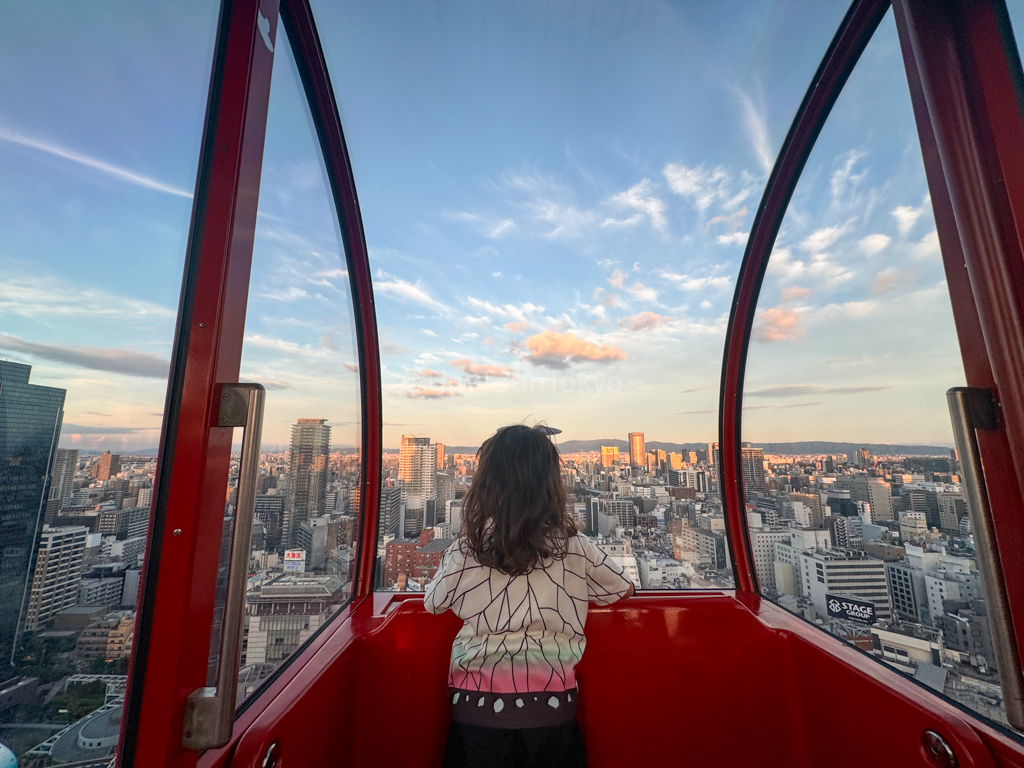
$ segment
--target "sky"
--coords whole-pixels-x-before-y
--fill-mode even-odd
[[[452,445],[476,445],[502,423],[542,420],[563,430],[562,439],[620,438],[633,431],[671,442],[715,441],[722,348],[737,268],[765,181],[804,91],[846,8],[833,3],[362,3],[313,1],[350,150],[370,254],[382,351],[384,445],[396,448],[403,433],[424,436]],[[33,364],[33,382],[68,389],[62,446],[132,451],[157,445],[208,84],[217,7],[208,1],[170,10],[158,3],[106,2],[13,9],[0,65],[0,357]],[[883,21],[820,136],[783,224],[759,303],[746,380],[743,439],[952,444],[944,391],[964,382],[905,77],[891,13]],[[336,446],[357,442],[358,386],[348,278],[320,160],[283,34],[278,32],[241,377],[268,387],[264,443],[285,445],[296,417],[328,418]]]

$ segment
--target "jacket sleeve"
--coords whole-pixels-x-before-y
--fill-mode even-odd
[[[424,607],[427,612],[437,614],[442,613],[451,608],[457,596],[459,582],[463,573],[464,563],[464,556],[460,549],[460,540],[456,539],[448,548],[442,557],[441,562],[435,574],[426,587],[424,597]]]
[[[610,559],[608,555],[588,539],[585,540],[586,574],[589,601],[599,605],[610,605],[625,596],[632,584],[631,580],[626,576],[621,566]]]

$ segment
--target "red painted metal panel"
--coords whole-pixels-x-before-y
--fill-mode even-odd
[[[277,18],[277,0],[231,0],[222,13],[193,214],[158,469],[156,513],[150,532],[135,649],[123,728],[120,764],[126,766],[194,766],[198,753],[180,748],[185,697],[206,683],[209,646],[232,433],[229,428],[214,428],[220,384],[238,380],[270,83]]]
[[[377,533],[382,445],[382,414],[379,349],[370,267],[353,173],[328,70],[308,0],[282,0],[281,14],[294,54],[324,158],[340,223],[342,239],[347,258],[352,295],[355,302],[356,335],[358,343],[362,404],[362,486],[356,592],[361,597],[373,591],[373,572],[377,551]]]
[[[819,133],[848,77],[889,5],[888,0],[856,0],[851,6],[817,70],[788,133],[757,210],[738,277],[727,332],[722,373],[720,409],[720,488],[722,493],[736,576],[736,587],[743,592],[757,592],[757,579],[746,526],[740,459],[743,384],[747,350],[761,285],[771,252],[790,199]]]
[[[963,712],[882,664],[755,595],[679,594],[639,596],[607,608],[594,608],[588,621],[588,647],[580,667],[580,720],[593,768],[622,765],[767,766],[932,766],[920,745],[924,730],[938,730],[954,748],[962,766],[1021,766],[1012,742],[993,729],[972,726]],[[312,656],[282,696],[255,719],[231,757],[225,753],[203,767],[259,768],[270,744],[277,743],[283,765],[439,765],[447,726],[445,689],[450,645],[460,623],[451,613],[439,618],[424,614],[419,599],[364,599],[327,644]],[[860,728],[864,722],[884,726],[881,732]]]
[[[911,83],[946,268],[968,384],[993,389],[1002,409],[998,429],[977,432],[1018,648],[1024,653],[1024,452],[1024,263],[1021,246],[1021,225],[1024,218],[1024,126],[1017,97],[1021,79],[1018,58],[1005,28],[1001,3],[979,0],[959,4],[932,0],[899,0],[894,7]]]

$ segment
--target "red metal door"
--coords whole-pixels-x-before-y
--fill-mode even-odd
[[[125,766],[194,766],[199,753],[182,747],[182,726],[188,694],[206,684],[225,487],[231,453],[232,429],[216,426],[222,385],[237,382],[263,149],[263,139],[278,12],[276,0],[245,0],[224,4],[220,20],[171,369],[161,443],[136,642],[123,723],[119,764]]]

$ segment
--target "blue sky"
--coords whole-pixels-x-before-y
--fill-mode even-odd
[[[539,418],[564,429],[564,439],[618,437],[639,429],[652,440],[713,441],[724,330],[739,260],[765,178],[810,78],[846,8],[839,4],[515,3],[314,3],[353,161],[371,256],[383,350],[385,446],[407,431],[453,444],[476,444],[500,423]],[[155,446],[194,180],[216,11],[208,2],[187,13],[110,2],[104,8],[14,12],[10,44],[0,50],[0,231],[0,355],[33,364],[37,382],[69,388],[64,445],[129,448]],[[884,20],[819,141],[786,217],[761,301],[748,374],[745,437],[755,441],[816,439],[950,443],[943,392],[963,380],[892,15]],[[330,418],[337,444],[354,442],[359,414],[347,280],[317,153],[284,45],[277,46],[242,374],[269,387],[266,442],[284,443],[295,417]]]

